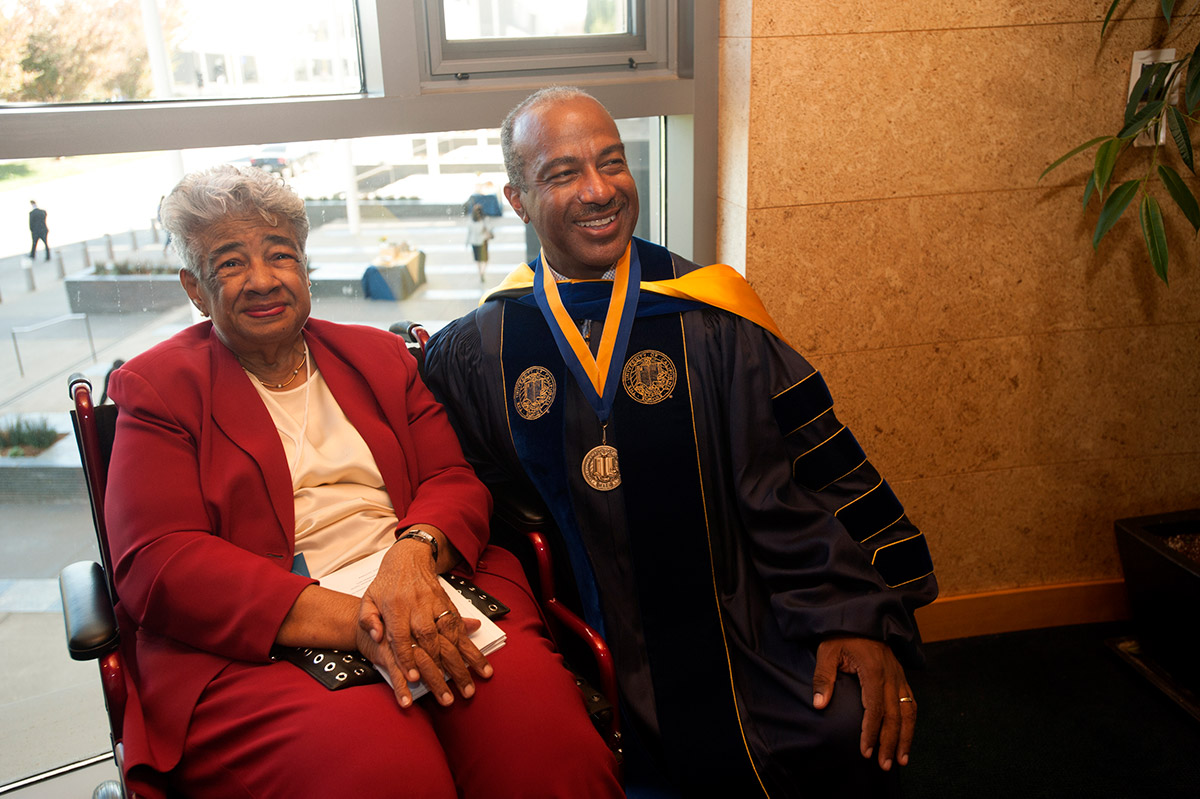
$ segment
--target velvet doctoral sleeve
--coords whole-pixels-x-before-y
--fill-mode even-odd
[[[721,313],[704,314],[710,340],[720,343],[707,351],[715,374],[727,375],[719,390],[725,391],[723,424],[728,425],[730,468],[742,528],[746,530],[751,560],[770,594],[772,610],[785,634],[796,639],[816,640],[839,633],[887,641],[902,654],[919,639],[912,611],[936,597],[937,588],[925,539],[849,431],[835,416],[832,399],[822,378],[804,358],[774,336],[747,321]]]
[[[106,492],[106,514],[118,594],[124,607],[142,630],[226,657],[252,661],[266,661],[275,635],[299,593],[313,581],[289,573],[290,551],[265,491],[256,494],[257,466],[233,446],[213,452],[220,435],[208,417],[203,391],[186,389],[170,376],[143,376],[133,361],[113,374],[109,392],[120,409]],[[161,392],[173,391],[170,401]]]

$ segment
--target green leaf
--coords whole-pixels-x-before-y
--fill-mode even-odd
[[[1159,177],[1171,196],[1182,211],[1194,230],[1200,233],[1200,207],[1193,193],[1173,168],[1161,164],[1158,168]]]
[[[1165,104],[1163,99],[1145,104],[1144,108],[1137,112],[1134,117],[1117,136],[1122,139],[1132,139],[1160,115]]]
[[[1175,0],[1161,0],[1161,5],[1164,17],[1169,25],[1173,8],[1175,4]]]
[[[1059,158],[1051,164],[1043,171],[1039,177],[1039,182],[1047,174],[1067,160],[1077,154],[1101,142],[1114,138],[1110,136],[1099,136],[1078,146]]]
[[[1103,36],[1105,31],[1116,8],[1120,1],[1121,0],[1113,0],[1113,1],[1109,8],[1104,20],[1101,31],[1101,36]]]
[[[1170,106],[1167,115],[1169,128],[1181,157],[1186,166],[1195,174],[1195,168],[1193,158],[1193,151],[1185,116],[1174,106]]]
[[[1188,114],[1192,114],[1200,103],[1200,47],[1196,47],[1188,61],[1185,89],[1185,101]]]
[[[1094,171],[1089,177],[1086,185],[1083,197],[1083,207],[1086,209],[1092,195],[1095,191],[1096,185]]]
[[[1117,157],[1122,147],[1121,139],[1111,139],[1102,144],[1097,151],[1093,173],[1096,189],[1103,195],[1113,171]]]
[[[1146,99],[1149,101],[1165,99],[1165,91],[1167,84],[1167,79],[1170,75],[1174,64],[1170,62],[1160,62],[1153,65],[1151,69],[1152,76],[1150,84],[1146,91]]]
[[[1097,248],[1100,241],[1122,215],[1136,194],[1140,184],[1139,180],[1131,180],[1121,185],[1107,198],[1102,206],[1093,238],[1093,248]]]
[[[1148,194],[1143,197],[1139,214],[1145,243],[1155,272],[1166,283],[1169,256],[1160,208],[1158,202]]]
[[[1157,70],[1144,68],[1129,95],[1124,113],[1124,123],[1127,127],[1134,119],[1139,105],[1146,95],[1148,87],[1155,76]]]

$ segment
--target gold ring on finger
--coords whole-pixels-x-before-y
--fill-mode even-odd
[[[916,702],[912,696],[899,697],[899,702],[903,703],[910,702]]]
[[[441,613],[437,615],[434,619],[435,625],[442,618],[446,616],[451,614],[453,612],[450,610],[446,610]]]

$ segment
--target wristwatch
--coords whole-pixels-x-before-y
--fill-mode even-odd
[[[411,528],[397,537],[397,541],[408,539],[417,539],[429,545],[431,549],[433,559],[436,564],[439,554],[439,545],[438,541],[434,536],[427,532],[418,528]]]

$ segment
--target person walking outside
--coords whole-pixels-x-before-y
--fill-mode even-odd
[[[481,204],[475,203],[471,210],[467,228],[467,244],[472,248],[481,283],[485,281],[485,275],[489,258],[488,253],[488,241],[494,237],[485,215]]]
[[[38,241],[42,241],[45,251],[45,260],[49,262],[51,255],[47,239],[48,231],[46,220],[47,212],[43,209],[39,208],[36,201],[30,200],[31,210],[29,214],[29,226],[32,239],[30,255],[30,260],[35,259]]]

